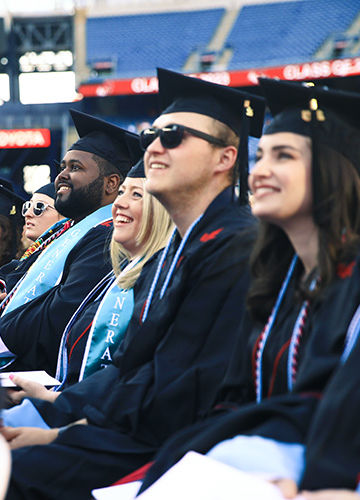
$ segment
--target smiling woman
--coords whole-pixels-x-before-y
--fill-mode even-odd
[[[54,182],[43,186],[33,193],[31,200],[23,203],[22,214],[25,218],[24,236],[33,241],[37,240],[40,236],[43,233],[51,226],[60,220],[64,218],[54,207],[55,193]]]

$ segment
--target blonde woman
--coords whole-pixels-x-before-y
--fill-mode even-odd
[[[159,250],[165,246],[173,227],[170,217],[161,204],[144,189],[145,178],[142,160],[129,173],[124,182],[120,187],[118,196],[113,204],[112,213],[114,226],[111,244],[111,254],[113,269],[89,294],[74,314],[64,331],[58,358],[57,377],[62,383],[61,389],[77,382],[112,363],[112,356],[122,340],[132,313],[134,301],[134,286],[146,262]],[[54,400],[59,392],[48,391],[38,384],[30,383],[15,375],[12,380],[24,390],[8,394],[13,402],[19,402],[26,396]]]

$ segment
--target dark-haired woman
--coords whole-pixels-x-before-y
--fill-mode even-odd
[[[299,482],[303,472],[305,451],[304,442],[318,401],[343,352],[346,340],[354,327],[354,314],[360,302],[360,177],[359,128],[360,95],[312,88],[282,82],[263,81],[262,85],[269,105],[275,117],[260,141],[255,166],[248,181],[252,192],[252,211],[260,221],[260,232],[252,257],[252,283],[248,295],[249,316],[246,324],[239,329],[238,344],[219,400],[218,413],[175,436],[164,447],[144,481],[143,490],[189,450],[207,453],[213,458],[246,471],[259,473],[274,478],[289,477]]]
[[[0,271],[0,284],[2,291],[0,297],[1,301],[32,265],[49,239],[65,224],[66,220],[54,207],[54,201],[56,196],[54,183],[48,183],[35,191],[29,201],[25,201],[22,206],[22,215],[25,219],[25,223],[23,231],[23,238],[27,238],[30,244],[22,254],[22,251],[17,258],[1,266]]]

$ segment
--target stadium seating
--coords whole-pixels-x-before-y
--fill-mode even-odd
[[[291,2],[285,2],[244,6],[241,10],[227,40],[227,45],[233,48],[234,52],[228,69],[236,69],[296,63],[312,60],[315,52],[332,32],[340,32],[346,30],[359,12],[359,0],[351,0],[344,2],[329,0],[299,0]]]
[[[200,46],[207,46],[224,12],[224,9],[197,10],[196,11],[163,13],[91,18],[87,19],[87,61],[90,65],[97,61],[115,59],[115,73],[123,75],[150,75],[154,73],[156,67],[160,66],[175,70],[181,70],[191,52]]]

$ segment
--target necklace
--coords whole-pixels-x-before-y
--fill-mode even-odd
[[[59,224],[56,224],[53,226],[40,237],[27,249],[19,260],[21,262],[25,260],[31,256],[35,252],[43,249],[73,225],[74,221],[72,220],[68,220],[66,221],[61,221],[62,228],[61,226],[58,230]]]

